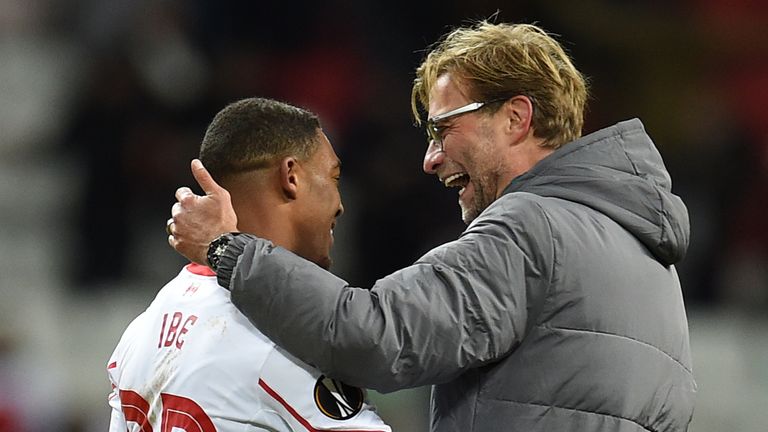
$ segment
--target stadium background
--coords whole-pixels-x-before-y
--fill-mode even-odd
[[[757,0],[491,2],[371,2],[348,0],[289,2],[174,0],[2,0],[0,10],[0,431],[105,431],[108,420],[106,362],[125,325],[147,305],[159,287],[185,263],[165,243],[164,225],[177,186],[194,184],[188,169],[209,119],[228,102],[251,95],[278,98],[317,111],[344,164],[342,187],[346,211],[336,231],[335,271],[355,285],[368,286],[379,277],[408,264],[430,248],[456,237],[462,230],[455,194],[419,171],[426,138],[411,124],[409,86],[425,48],[451,27],[497,13],[499,22],[536,22],[559,37],[591,81],[592,95],[584,133],[636,116],[641,118],[667,161],[676,192],[688,202],[692,222],[692,243],[686,260],[679,267],[688,309],[699,395],[692,431],[765,431],[768,426],[768,318],[768,108],[768,3]],[[427,390],[417,389],[385,396],[375,395],[384,417],[399,431],[427,430]]]

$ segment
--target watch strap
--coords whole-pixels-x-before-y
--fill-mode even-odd
[[[207,255],[210,268],[216,273],[219,285],[230,290],[231,279],[236,265],[246,246],[257,238],[251,234],[239,232],[232,232],[221,235],[209,244]]]

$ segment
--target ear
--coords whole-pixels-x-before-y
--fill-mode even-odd
[[[515,141],[526,138],[530,132],[534,106],[531,101],[527,96],[520,95],[512,98],[506,101],[502,109],[506,115],[507,122],[506,127],[507,132],[518,138]]]
[[[298,193],[298,186],[301,167],[300,162],[294,157],[290,156],[282,159],[280,162],[279,172],[280,184],[283,194],[288,200],[295,200]]]

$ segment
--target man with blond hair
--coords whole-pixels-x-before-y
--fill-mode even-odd
[[[581,137],[587,91],[585,81],[557,41],[537,26],[481,23],[452,31],[434,46],[416,72],[411,105],[418,122],[420,106],[429,112],[426,127],[429,139],[422,168],[449,188],[458,188],[458,199],[467,228],[457,240],[434,248],[411,266],[378,280],[371,289],[354,288],[335,276],[262,239],[234,232],[227,192],[198,172],[207,196],[199,197],[182,187],[172,213],[170,244],[190,259],[213,265],[221,284],[231,290],[233,303],[266,335],[297,357],[350,384],[387,391],[432,384],[432,431],[685,431],[691,419],[696,388],[692,374],[687,322],[679,281],[674,266],[684,256],[690,236],[686,205],[671,192],[671,181],[658,152],[637,118]],[[195,226],[207,226],[206,232],[191,230]]]

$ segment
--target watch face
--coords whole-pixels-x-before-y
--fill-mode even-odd
[[[207,256],[210,266],[215,272],[217,268],[220,261],[221,257],[226,249],[231,239],[231,235],[227,234],[224,234],[211,242]]]

